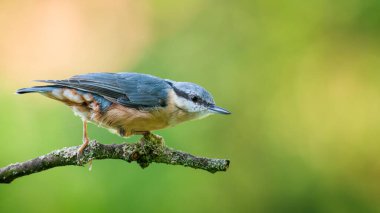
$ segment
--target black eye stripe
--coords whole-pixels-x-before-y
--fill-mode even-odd
[[[173,89],[177,95],[186,99],[200,104],[206,106],[210,106],[211,104],[207,102],[198,96],[196,96],[190,95],[183,91],[178,89],[175,87],[173,87]],[[194,101],[193,98],[194,98],[198,99]]]
[[[173,89],[174,91],[177,95],[186,99],[190,99],[189,95],[186,93],[180,90],[173,86]]]

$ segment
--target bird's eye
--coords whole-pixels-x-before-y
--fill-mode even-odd
[[[192,98],[191,96],[191,100],[195,103],[198,102],[199,98],[197,96],[193,96]]]

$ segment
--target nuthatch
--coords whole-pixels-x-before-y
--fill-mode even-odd
[[[91,73],[87,74],[77,75],[65,80],[37,80],[37,82],[44,82],[50,84],[43,86],[36,86],[28,88],[19,89],[16,93],[20,94],[38,92],[48,97],[62,102],[71,107],[76,115],[80,116],[83,121],[83,145],[77,150],[80,155],[89,142],[87,135],[87,123],[88,121],[111,130],[123,137],[127,137],[136,134],[144,134],[154,130],[162,129],[185,121],[202,118],[214,113],[223,114],[230,114],[230,112],[215,105],[215,103],[210,93],[200,86],[196,84],[188,82],[176,82],[171,80],[159,78],[151,75],[134,73]]]

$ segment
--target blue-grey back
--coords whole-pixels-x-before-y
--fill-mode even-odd
[[[112,102],[122,104],[120,105],[137,108],[144,108],[165,106],[169,90],[171,89],[171,85],[163,79],[153,76],[145,74],[133,73],[91,73],[87,74],[77,75],[65,80],[45,80],[41,81],[44,82],[76,89],[92,93],[103,97]]]

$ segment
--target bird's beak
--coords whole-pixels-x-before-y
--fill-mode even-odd
[[[227,111],[228,110],[222,108],[215,105],[213,105],[208,108],[209,112],[214,113],[221,114],[223,114],[228,115],[226,114],[231,114],[231,112]]]

